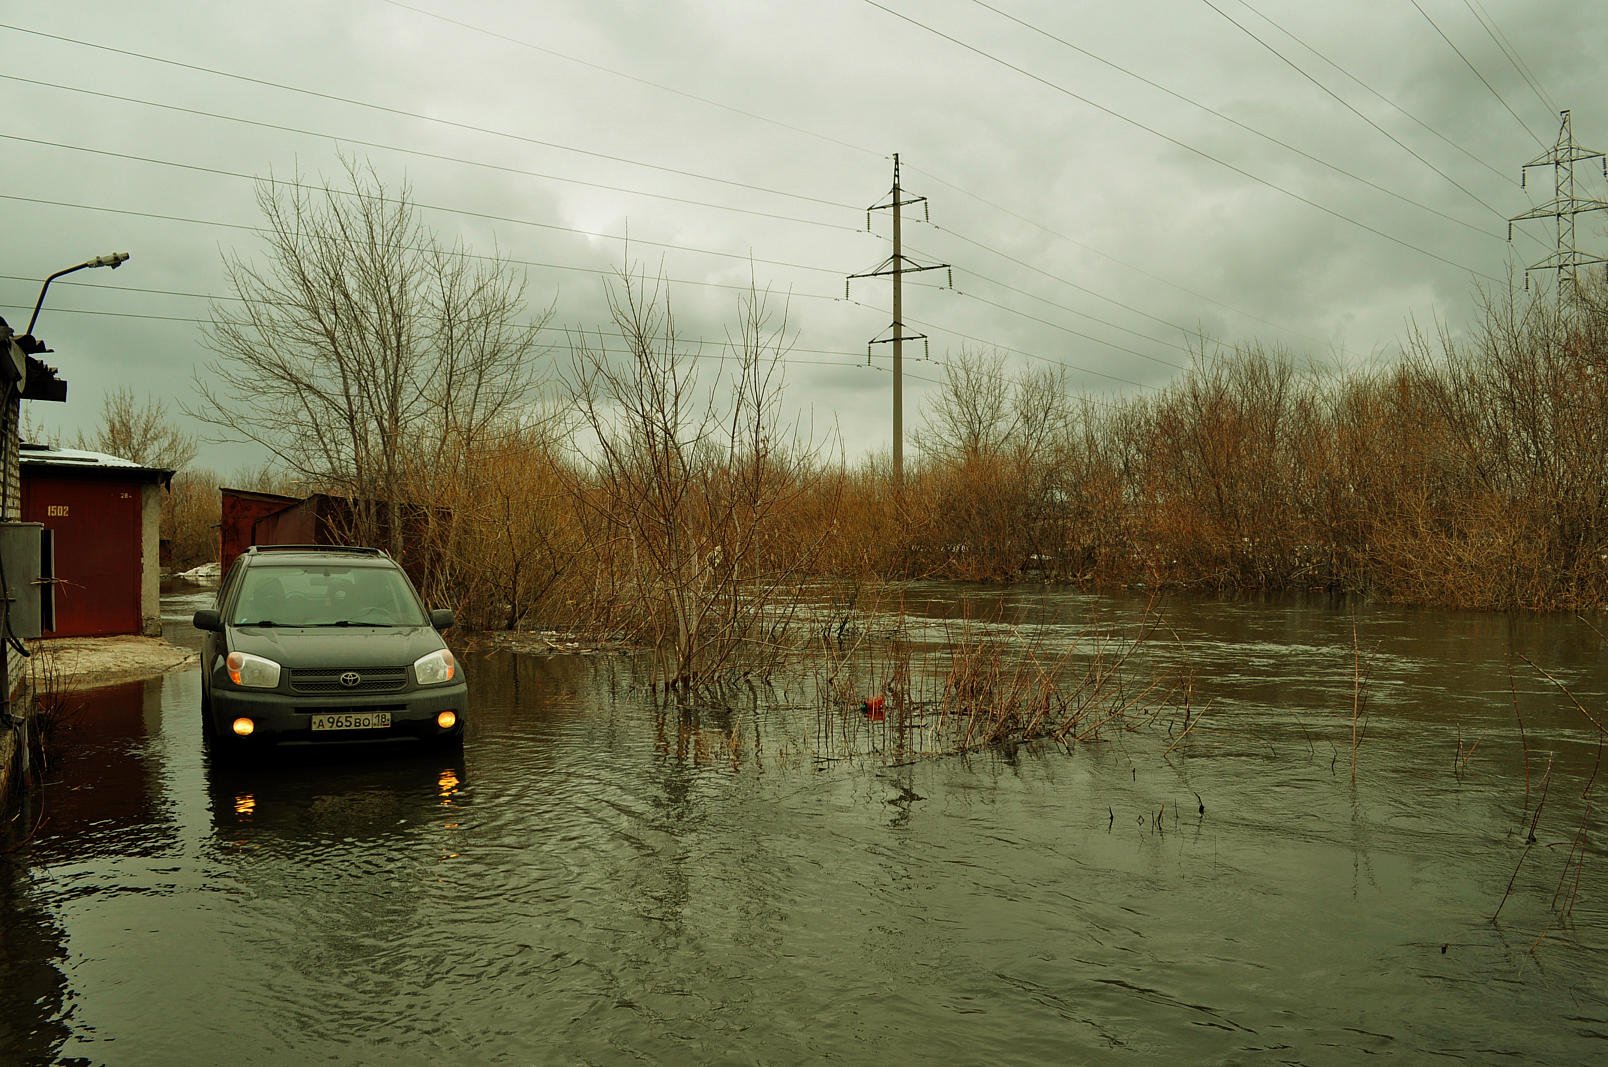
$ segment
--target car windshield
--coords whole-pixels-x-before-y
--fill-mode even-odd
[[[399,571],[385,567],[315,566],[277,565],[254,567],[247,571],[230,616],[231,625],[312,626],[419,626],[427,621],[412,589]]]

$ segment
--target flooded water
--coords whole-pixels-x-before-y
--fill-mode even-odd
[[[824,736],[809,677],[719,710],[666,711],[647,697],[629,657],[466,655],[476,711],[462,758],[352,752],[225,771],[201,748],[196,670],[90,693],[38,803],[18,815],[0,869],[0,1061],[136,1064],[342,1062],[1123,1062],[1344,1063],[1377,1054],[1403,1061],[1590,1063],[1608,1057],[1608,887],[1594,768],[1608,678],[1601,637],[1582,621],[1363,609],[1355,620],[1366,680],[1355,686],[1351,615],[1327,605],[1169,602],[1139,670],[1190,678],[1193,730],[1180,742],[1181,710],[1067,749],[1050,743],[903,763],[885,756],[886,725],[842,716]],[[1090,617],[1131,627],[1144,605],[1050,593],[924,588],[906,600],[920,638],[940,641],[960,616],[1049,645],[1086,635]],[[1367,715],[1352,780],[1351,719],[1358,692]]]

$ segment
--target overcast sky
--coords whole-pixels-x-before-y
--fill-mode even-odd
[[[1509,245],[1506,219],[1552,199],[1550,168],[1519,188],[1519,167],[1553,146],[1560,108],[1572,108],[1577,143],[1608,148],[1602,72],[1608,52],[1608,4],[1563,0],[1128,0],[1122,4],[1033,0],[816,0],[808,3],[596,0],[280,0],[272,4],[82,2],[3,5],[3,315],[20,330],[45,275],[106,251],[131,252],[122,269],[83,271],[53,285],[38,328],[69,387],[68,404],[28,403],[31,421],[65,437],[94,426],[107,389],[186,401],[207,358],[202,329],[226,253],[259,254],[253,176],[336,176],[340,151],[365,157],[388,183],[410,182],[426,222],[442,235],[522,262],[532,309],[555,305],[554,327],[594,328],[604,323],[603,286],[627,255],[670,278],[683,333],[717,357],[749,274],[790,302],[789,400],[819,426],[838,423],[851,458],[889,448],[890,352],[865,345],[891,322],[888,280],[858,281],[844,300],[844,275],[874,269],[889,253],[889,218],[864,209],[887,196],[898,151],[908,194],[928,196],[932,221],[905,225],[906,254],[954,268],[906,279],[906,329],[929,334],[931,362],[907,344],[907,424],[962,348],[1006,351],[1012,366],[1065,365],[1076,388],[1098,398],[1144,393],[1181,374],[1195,348],[1263,343],[1327,367],[1393,360],[1409,319],[1466,327],[1480,286],[1497,286],[1554,250],[1551,222],[1520,223]],[[1580,248],[1608,255],[1604,212],[1580,217]],[[240,446],[210,450],[211,464],[227,474],[256,455]],[[1605,196],[1600,161],[1579,168],[1581,195]],[[549,371],[568,360],[564,331],[552,330]]]

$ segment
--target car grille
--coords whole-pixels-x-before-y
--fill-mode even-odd
[[[371,668],[297,669],[291,672],[290,686],[293,692],[305,694],[365,694],[398,692],[405,688],[409,679],[409,669],[405,667],[369,667]],[[347,675],[356,675],[357,684],[344,684],[342,678]]]

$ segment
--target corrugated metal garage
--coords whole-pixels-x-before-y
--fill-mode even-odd
[[[220,488],[220,559],[224,574],[236,557],[251,545],[354,545],[350,532],[354,526],[353,503],[347,498],[317,493],[303,499],[229,488]],[[410,549],[401,562],[414,582],[422,588],[435,565],[426,533],[432,522],[446,522],[451,513],[444,509],[429,509],[413,504],[403,504],[400,508],[404,536]],[[380,546],[387,542],[383,513],[379,516]],[[370,501],[371,509],[381,510]]]
[[[56,626],[46,637],[160,634],[159,585],[159,532],[162,489],[171,485],[172,470],[146,467],[102,453],[24,444],[19,455],[23,521],[43,523],[54,539]]]
[[[248,547],[258,543],[257,523],[264,518],[301,502],[303,498],[255,491],[221,487],[220,492],[220,543],[219,548],[220,574],[226,574],[234,559]]]

